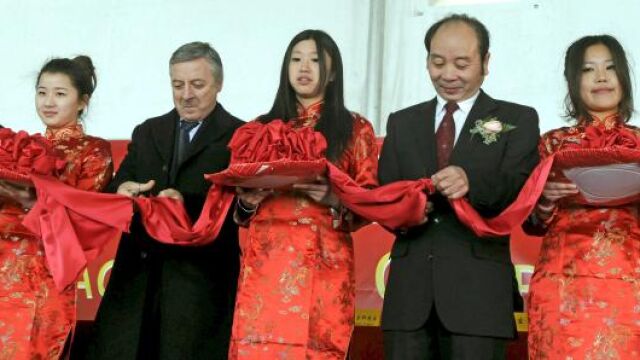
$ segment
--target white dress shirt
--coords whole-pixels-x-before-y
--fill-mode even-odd
[[[454,145],[457,140],[467,118],[481,90],[478,90],[473,96],[467,99],[460,102],[457,102],[459,109],[455,111],[453,115],[455,126],[455,134]],[[435,124],[434,133],[435,133],[443,119],[446,112],[446,107],[447,101],[438,95],[437,96],[437,101],[434,126]]]
[[[198,130],[201,126],[203,122],[204,121],[197,121],[198,124],[192,128],[189,132],[189,141],[191,142],[193,139]],[[178,131],[180,128],[180,121],[178,124]],[[457,127],[457,124],[456,125]]]

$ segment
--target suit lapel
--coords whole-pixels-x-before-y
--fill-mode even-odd
[[[421,159],[420,163],[422,167],[419,171],[421,177],[427,177],[432,175],[437,170],[437,164],[435,138],[435,120],[436,100],[435,98],[430,101],[425,103],[423,107],[418,110],[412,120],[415,123],[410,128],[415,129],[414,136],[414,143]]]
[[[152,128],[152,132],[153,142],[156,148],[156,150],[160,156],[164,164],[169,165],[171,161],[175,143],[175,135],[178,119],[177,111],[175,109],[166,115],[165,116],[169,119],[166,121],[161,121],[157,123],[157,125]]]
[[[204,121],[195,136],[183,163],[185,163],[202,151],[208,146],[217,142],[224,137],[227,132],[228,127],[231,126],[230,117],[219,102],[212,112]]]
[[[455,145],[451,157],[451,164],[458,164],[461,159],[463,159],[465,154],[471,149],[472,141],[470,130],[475,126],[475,122],[480,119],[483,119],[492,114],[498,106],[496,102],[481,90],[465,121]]]

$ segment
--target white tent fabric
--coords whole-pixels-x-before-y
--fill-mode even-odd
[[[348,107],[370,119],[379,135],[383,135],[389,112],[429,99],[434,95],[426,71],[423,37],[428,25],[451,12],[466,12],[487,24],[492,36],[490,72],[483,86],[492,96],[534,106],[540,112],[542,131],[563,125],[562,106],[565,90],[561,72],[564,52],[570,42],[586,34],[609,33],[619,38],[632,58],[640,56],[640,40],[633,25],[640,11],[640,1],[620,0],[605,3],[599,0],[518,0],[471,4],[447,5],[452,0],[331,0],[319,1],[297,0],[260,1],[256,0],[127,0],[58,0],[53,2],[0,0],[0,43],[3,55],[0,77],[3,90],[0,100],[0,125],[34,132],[43,130],[33,106],[34,84],[38,69],[49,57],[87,54],[92,57],[98,71],[99,83],[87,117],[88,133],[111,139],[128,139],[134,126],[149,117],[164,113],[172,107],[168,73],[168,59],[173,50],[183,43],[196,40],[209,41],[221,54],[225,69],[225,83],[219,99],[229,111],[248,121],[270,108],[278,83],[281,63],[286,45],[297,32],[309,28],[323,29],[332,35],[340,47],[345,66],[345,96]]]

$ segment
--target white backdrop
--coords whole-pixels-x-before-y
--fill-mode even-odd
[[[225,71],[224,87],[219,99],[230,112],[247,121],[269,109],[276,91],[282,58],[287,44],[296,33],[307,28],[323,29],[332,35],[340,47],[345,63],[346,102],[350,109],[362,113],[373,122],[379,135],[383,135],[388,112],[428,99],[434,94],[425,71],[425,51],[422,43],[425,31],[435,20],[451,12],[464,12],[477,17],[487,25],[492,35],[490,73],[483,88],[492,96],[534,106],[540,113],[543,131],[562,125],[561,106],[565,91],[562,75],[563,53],[570,42],[585,34],[612,33],[623,43],[632,60],[640,54],[640,40],[633,25],[640,14],[640,2],[633,0],[519,0],[479,5],[432,6],[428,0],[278,0],[274,1],[246,0],[74,0],[43,1],[39,0],[0,0],[0,45],[3,50],[0,70],[3,92],[0,98],[0,125],[35,132],[43,130],[33,105],[35,78],[40,67],[51,56],[91,55],[98,72],[98,85],[86,120],[88,133],[111,139],[127,139],[135,125],[147,118],[165,113],[172,108],[168,68],[169,55],[181,44],[195,40],[208,41],[221,53]]]
[[[633,68],[635,64],[634,59],[640,57],[640,39],[636,22],[640,12],[640,1],[634,0],[525,0],[503,1],[492,4],[447,6],[429,6],[427,0],[408,0],[404,1],[388,1],[385,13],[387,17],[384,28],[385,40],[385,65],[382,70],[381,124],[385,122],[389,112],[435,96],[426,72],[426,53],[423,43],[424,35],[430,24],[452,12],[464,12],[476,17],[486,25],[491,34],[489,74],[485,80],[483,87],[492,97],[534,106],[539,112],[542,132],[567,124],[562,115],[566,87],[562,75],[565,50],[571,43],[584,35],[608,33],[615,36],[623,45]],[[640,104],[639,92],[634,87],[635,96]]]

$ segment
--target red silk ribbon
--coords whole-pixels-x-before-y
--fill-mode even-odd
[[[95,258],[105,245],[120,233],[128,231],[135,205],[141,213],[142,221],[150,236],[162,243],[186,246],[202,245],[215,241],[233,201],[234,193],[230,188],[218,185],[211,186],[200,217],[192,224],[181,202],[167,198],[132,198],[111,194],[98,194],[69,187],[50,177],[34,175],[33,179],[38,195],[37,203],[25,218],[24,225],[42,237],[50,270],[58,287],[62,289],[72,283],[88,262]],[[284,158],[293,161],[326,161],[328,181],[344,206],[364,218],[378,223],[388,229],[395,229],[414,226],[422,222],[428,195],[435,191],[430,179],[396,182],[373,189],[360,188],[347,174],[322,158],[326,143],[320,134],[309,129],[295,129],[280,120],[265,124],[253,121],[237,131],[229,145],[232,151],[232,163],[268,162]],[[452,205],[459,220],[480,236],[497,236],[508,235],[512,229],[525,221],[541,194],[554,162],[571,165],[571,159],[584,160],[570,148],[566,157],[560,152],[543,160],[533,171],[514,202],[499,215],[490,219],[483,219],[466,199],[453,200]],[[640,151],[614,148],[612,154],[624,153],[625,160],[640,160]],[[618,144],[628,144],[625,136],[607,140]],[[216,176],[204,175],[215,182]],[[245,169],[260,168],[249,166]]]
[[[42,238],[50,270],[58,287],[62,289],[72,283],[87,264],[98,255],[101,250],[121,232],[128,232],[135,204],[141,213],[143,223],[150,236],[163,243],[187,246],[203,245],[215,240],[233,200],[234,193],[227,188],[216,186],[211,187],[200,217],[192,224],[181,202],[167,198],[133,198],[112,194],[101,194],[79,190],[64,184],[50,177],[34,176],[33,181],[39,195],[36,205],[25,218],[24,225]],[[347,175],[331,164],[327,163],[330,182],[334,191],[344,205],[355,213],[390,229],[414,226],[422,221],[428,193],[433,193],[434,189],[430,179],[397,182],[373,189],[360,188]],[[539,165],[527,182],[516,202],[497,217],[485,221],[463,198],[452,203],[460,219],[479,235],[505,235],[525,220],[540,194],[552,162],[551,158]]]

